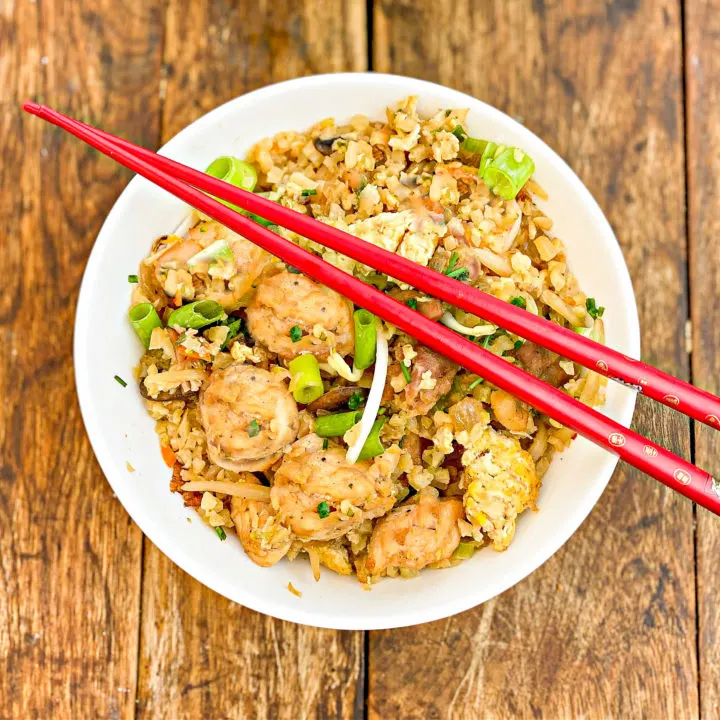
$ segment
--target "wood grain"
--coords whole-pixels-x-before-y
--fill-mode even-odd
[[[720,220],[715,209],[720,201],[720,131],[716,118],[720,110],[720,90],[717,86],[717,74],[720,70],[720,3],[712,0],[692,0],[686,3],[686,56],[688,179],[688,192],[692,326],[692,370],[694,383],[717,394],[720,390],[720,340],[718,332],[720,317],[717,300],[720,294],[720,249],[716,240],[720,234]],[[717,517],[700,508],[697,512],[697,577],[699,628],[698,643],[701,717],[714,718],[720,716],[720,608],[717,599],[720,594],[720,583],[717,572],[717,558],[720,551],[720,524]],[[716,432],[696,422],[695,435],[695,458],[697,463],[720,476],[720,438]]]
[[[364,676],[363,634],[320,630],[280,622],[238,606],[213,593],[180,571],[151,544],[146,542],[143,587],[140,670],[138,693],[138,717],[194,718],[199,717],[290,719],[313,717],[349,718],[362,716]],[[339,2],[285,2],[231,3],[221,1],[189,3],[172,0],[168,9],[165,55],[166,84],[162,134],[165,140],[203,113],[240,94],[266,84],[309,73],[337,70],[362,70],[366,66],[365,3],[358,0]]]
[[[698,714],[693,556],[692,505],[623,466],[589,519],[564,549],[520,585],[476,610],[445,621],[398,631],[370,633],[369,714],[375,718],[518,718],[694,717]],[[423,77],[465,90],[519,118],[567,158],[607,213],[623,247],[639,301],[645,359],[681,377],[688,377],[688,361],[682,340],[687,311],[684,206],[683,110],[680,6],[678,2],[596,2],[499,0],[488,3],[381,0],[375,5],[375,69]],[[684,418],[641,402],[636,415],[636,428],[689,457],[689,426]],[[432,692],[422,691],[422,677],[432,678]],[[442,33],[425,32],[431,26],[444,28]]]
[[[141,535],[117,502],[96,463],[83,428],[75,396],[71,347],[75,302],[85,261],[100,225],[129,175],[72,139],[21,112],[19,104],[27,98],[42,99],[67,112],[120,129],[138,142],[151,142],[156,138],[161,25],[160,2],[139,1],[127,3],[45,1],[0,3],[0,212],[4,224],[0,239],[4,281],[0,303],[0,340],[3,349],[0,367],[0,549],[0,718],[132,717],[134,712],[140,589]]]

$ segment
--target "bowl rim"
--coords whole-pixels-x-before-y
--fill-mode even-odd
[[[582,503],[574,508],[571,522],[563,524],[536,554],[532,562],[523,564],[522,570],[507,573],[503,582],[488,594],[480,587],[474,592],[461,593],[455,600],[438,606],[407,613],[346,614],[326,619],[322,612],[309,611],[303,607],[291,608],[268,598],[260,598],[242,587],[228,583],[173,543],[161,524],[140,513],[138,498],[124,484],[116,456],[100,429],[102,422],[94,407],[86,351],[89,323],[90,286],[100,266],[102,251],[98,242],[114,223],[124,197],[136,189],[143,179],[135,176],[121,192],[107,216],[92,247],[80,286],[75,319],[73,351],[76,389],[83,422],[92,447],[103,473],[123,507],[147,538],[176,565],[208,588],[250,609],[284,620],[322,628],[345,630],[391,629],[442,619],[473,608],[506,591],[536,570],[558,551],[581,526],[605,490],[618,462],[617,456],[610,455],[595,475],[593,491],[587,493]],[[477,98],[440,84],[400,75],[369,72],[352,72],[304,76],[269,85],[233,98],[198,118],[170,139],[158,152],[167,155],[184,142],[184,137],[204,124],[211,124],[230,111],[238,102],[247,103],[284,93],[287,89],[302,86],[306,88],[326,87],[335,83],[349,82],[364,86],[402,82],[408,85],[407,94],[441,93],[454,96],[453,106],[483,107],[483,111],[519,134],[524,135],[543,145],[556,171],[573,187],[588,214],[607,239],[619,283],[624,286],[631,301],[626,310],[629,331],[627,355],[640,359],[640,331],[636,299],[629,272],[619,243],[609,222],[588,189],[563,158],[538,136],[510,116]],[[627,395],[617,416],[619,423],[630,426],[637,398],[634,393]]]

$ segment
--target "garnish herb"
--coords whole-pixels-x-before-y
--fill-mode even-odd
[[[466,267],[456,267],[459,257],[457,252],[453,252],[444,273],[447,276],[460,281],[464,281],[468,279],[469,275],[469,272]]]
[[[214,529],[216,533],[221,541],[225,541],[227,536],[225,531],[223,527],[215,527]]]
[[[301,328],[298,325],[292,326],[289,332],[289,335],[293,343],[297,342],[301,340],[303,334]]]
[[[483,382],[483,378],[478,377],[468,386],[467,391],[469,392],[471,391],[477,386]]]
[[[260,432],[260,426],[255,418],[248,424],[247,431],[249,437],[253,437],[257,436]]]
[[[329,505],[327,501],[321,501],[317,506],[317,513],[320,518],[324,519],[328,517],[330,513],[330,509]]]
[[[408,384],[409,383],[411,382],[411,376],[410,372],[408,368],[404,362],[401,362],[400,365],[403,375]]]
[[[363,404],[364,398],[364,394],[356,390],[350,397],[348,401],[348,408],[351,410],[356,410],[359,406]]]
[[[134,274],[130,274],[129,276],[128,274],[128,282],[132,284],[137,284],[139,281],[138,276]]]
[[[406,305],[412,309],[417,311],[417,301],[415,298],[411,298],[406,301]]]
[[[324,437],[322,446],[323,450],[327,450],[329,445],[329,439]]]
[[[127,383],[124,379],[117,375],[115,375],[114,378],[122,387],[127,387]]]
[[[519,296],[515,297],[514,297],[510,300],[510,304],[514,305],[522,309],[526,309],[527,305],[526,300],[523,298]]]
[[[515,341],[514,346],[514,350],[518,350],[519,349],[523,346],[524,342],[524,341],[519,339]]]
[[[602,317],[605,311],[605,307],[597,307],[595,298],[590,297],[586,299],[586,308],[589,315],[594,319]]]
[[[296,274],[301,274],[301,271],[292,266],[287,266],[287,270],[289,273]]]
[[[301,196],[306,197],[317,195],[317,190],[315,189],[305,189],[301,191]]]

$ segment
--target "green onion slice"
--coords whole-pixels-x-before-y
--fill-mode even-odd
[[[482,178],[484,177],[484,173],[490,163],[494,158],[500,147],[496,142],[488,141],[483,149],[480,164],[478,170],[478,175]]]
[[[342,436],[356,424],[361,420],[362,412],[351,411],[349,412],[320,416],[315,420],[315,433],[320,437],[326,438]]]
[[[207,168],[205,172],[213,177],[248,191],[252,193],[257,183],[257,172],[253,165],[232,156],[222,156],[215,159]]]
[[[363,446],[358,457],[358,461],[367,460],[382,454],[385,450],[380,440],[380,432],[387,418],[379,418],[374,423],[368,437]]]
[[[133,274],[129,274],[131,275],[128,275],[128,282],[132,284],[137,284],[139,281],[138,275]]]
[[[209,300],[201,300],[184,305],[174,310],[170,315],[167,322],[168,327],[173,327],[177,326],[186,328],[199,329],[216,322],[224,320],[228,317],[220,304],[215,301]]]
[[[534,162],[528,155],[518,148],[509,147],[504,149],[491,160],[480,175],[494,194],[506,200],[514,199],[535,170]]]
[[[489,141],[470,137],[461,138],[461,149],[469,153],[482,155]]]
[[[355,346],[354,367],[358,369],[365,369],[371,366],[375,362],[376,352],[377,326],[376,317],[363,308],[354,312]]]
[[[215,527],[214,529],[220,540],[222,541],[226,540],[227,535],[223,527]]]
[[[115,375],[114,378],[122,387],[127,387],[127,383],[124,379],[117,375]]]
[[[149,347],[150,340],[152,332],[155,328],[162,327],[162,323],[159,316],[153,305],[148,302],[135,305],[131,308],[129,312],[130,323],[146,349]]]
[[[407,383],[411,383],[411,375],[409,369],[405,363],[401,361],[400,365],[403,375]]]
[[[315,356],[310,354],[304,354],[295,358],[288,364],[288,368],[293,378],[293,396],[297,402],[304,404],[308,404],[322,395],[324,391],[318,362]]]

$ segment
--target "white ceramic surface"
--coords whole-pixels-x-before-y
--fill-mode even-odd
[[[367,593],[355,579],[323,571],[320,582],[314,582],[307,561],[284,562],[267,570],[250,563],[234,536],[223,542],[168,490],[169,471],[162,461],[152,419],[148,416],[132,383],[123,389],[112,377],[117,374],[130,381],[142,349],[126,319],[130,292],[126,277],[134,272],[156,236],[172,231],[186,212],[182,203],[143,179],[134,178],[119,198],[100,232],[86,268],[78,303],[74,348],[77,388],[85,425],[101,467],[122,504],[149,539],[183,569],[210,588],[252,609],[299,623],[339,629],[391,628],[434,620],[471,608],[508,589],[542,564],[568,540],[600,497],[616,464],[616,458],[580,438],[554,462],[543,482],[538,511],[523,514],[512,546],[503,554],[486,549],[454,569],[424,572],[416,579],[383,581]],[[327,115],[342,121],[359,112],[383,119],[385,107],[412,93],[420,96],[419,111],[430,114],[440,107],[470,107],[468,123],[471,134],[518,146],[535,158],[537,179],[551,195],[545,209],[555,222],[555,231],[568,244],[569,260],[584,289],[606,307],[607,344],[631,356],[639,357],[639,332],[636,306],[629,275],[613,231],[589,192],[560,157],[523,126],[497,110],[469,96],[434,84],[397,76],[370,74],[337,74],[298,79],[264,88],[233,100],[194,122],[163,147],[163,154],[201,169],[219,154],[241,155],[258,139],[285,129],[301,130]],[[611,382],[605,412],[625,426],[631,422],[635,394]],[[289,581],[303,593],[300,599],[287,590]],[[128,472],[126,461],[136,469]]]

